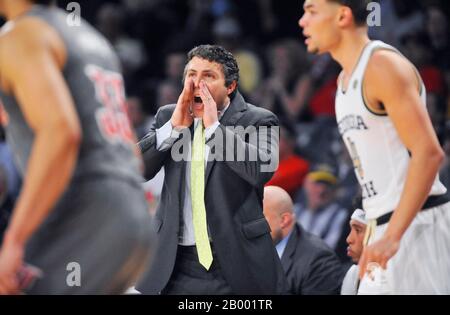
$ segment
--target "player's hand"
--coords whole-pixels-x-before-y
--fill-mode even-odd
[[[204,105],[203,122],[205,128],[207,128],[211,126],[216,122],[218,121],[217,105],[210,92],[208,88],[206,83],[202,80],[199,84],[200,90],[200,96]]]
[[[359,264],[359,278],[362,279],[367,269],[367,265],[370,263],[375,263],[379,265],[385,270],[387,266],[387,262],[397,253],[400,244],[400,240],[393,239],[385,236],[384,237],[370,245],[364,248]]]
[[[5,242],[0,250],[0,295],[11,294],[20,294],[19,283],[17,276],[19,271],[20,267],[23,263],[23,255],[24,251],[22,246],[12,243]]]
[[[178,99],[176,107],[171,118],[171,123],[173,127],[190,127],[193,122],[193,117],[191,111],[191,107],[193,103],[194,97],[194,84],[192,80],[188,79],[185,82],[183,90]]]

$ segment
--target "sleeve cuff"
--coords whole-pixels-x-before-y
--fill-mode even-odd
[[[156,146],[158,150],[162,150],[164,142],[177,132],[178,131],[173,130],[173,127],[170,120],[169,119],[162,127],[158,129],[156,129]]]
[[[209,127],[205,129],[205,140],[208,141],[212,136],[218,127],[219,127],[220,123],[219,121],[216,121],[214,124]]]

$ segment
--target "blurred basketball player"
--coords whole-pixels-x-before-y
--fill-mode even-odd
[[[143,191],[140,186],[139,160],[133,151],[135,140],[124,109],[125,95],[117,58],[104,38],[82,19],[81,26],[68,26],[66,13],[42,1],[20,0],[0,0],[0,12],[8,21],[0,31],[0,97],[8,114],[7,139],[13,150],[24,179],[23,188],[17,202],[0,251],[0,294],[19,293],[19,287],[24,277],[23,268],[29,264],[40,269],[43,275],[27,293],[36,294],[98,294],[121,293],[133,283],[145,267],[151,243],[150,223]]]
[[[344,67],[338,82],[336,102],[336,114],[340,132],[353,160],[355,171],[363,192],[363,204],[368,220],[367,235],[370,244],[364,249],[360,262],[360,277],[364,276],[358,293],[363,293],[364,282],[373,278],[365,269],[383,270],[390,292],[398,294],[450,294],[450,206],[445,195],[446,189],[441,183],[437,175],[443,155],[425,106],[426,98],[424,85],[415,67],[394,48],[380,41],[371,41],[367,34],[368,0],[305,0],[304,5],[305,12],[299,23],[305,37],[308,51],[312,53],[329,53]],[[370,291],[377,286],[376,280]]]

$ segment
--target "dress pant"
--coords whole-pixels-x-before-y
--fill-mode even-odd
[[[162,292],[163,295],[229,295],[233,294],[231,288],[224,278],[216,254],[212,245],[213,257],[213,261],[209,270],[207,270],[200,264],[197,253],[196,246],[183,246],[179,245],[178,248],[174,270],[166,287]]]

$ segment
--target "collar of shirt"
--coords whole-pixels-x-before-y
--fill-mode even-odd
[[[281,259],[282,256],[286,247],[293,230],[291,230],[288,235],[284,238],[276,245],[276,249],[279,257]]]

